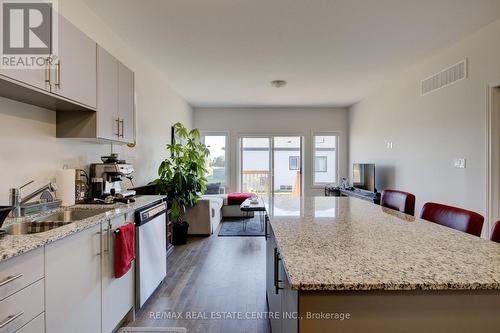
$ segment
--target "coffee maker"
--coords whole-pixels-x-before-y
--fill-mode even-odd
[[[94,163],[90,165],[90,176],[91,180],[102,179],[103,187],[102,197],[113,196],[113,197],[117,196],[125,198],[130,197],[135,195],[135,191],[131,190],[126,190],[122,188],[122,181],[126,178],[131,180],[134,169],[133,165],[127,163],[123,160],[118,160],[118,155],[114,154],[113,155],[101,157],[102,163]]]

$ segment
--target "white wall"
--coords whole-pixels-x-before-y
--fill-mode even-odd
[[[421,206],[428,201],[435,201],[474,210],[486,216],[486,184],[487,91],[487,83],[500,82],[500,19],[458,43],[439,52],[421,63],[410,68],[369,96],[350,108],[350,149],[349,154],[350,162],[373,162],[377,164],[378,189],[395,188],[415,193],[417,199],[416,215],[420,213]],[[455,63],[467,57],[469,66],[468,79],[425,96],[419,96],[419,81]],[[453,160],[458,157],[467,158],[467,169],[454,169]],[[386,148],[389,141],[393,141],[393,149]],[[484,226],[486,234],[490,227]]]
[[[297,135],[304,136],[305,140],[304,144],[307,149],[304,157],[305,161],[304,169],[305,185],[304,191],[306,195],[319,194],[324,193],[321,187],[316,189],[312,188],[311,171],[311,139],[312,131],[331,131],[338,132],[340,136],[339,163],[339,175],[344,178],[347,174],[348,121],[347,109],[337,108],[195,108],[193,126],[203,131],[227,131],[230,135],[230,172],[229,189],[233,191],[237,190],[237,148],[237,140],[240,135],[256,134],[267,135]]]
[[[188,127],[192,127],[192,112],[190,106],[170,87],[163,77],[140,57],[140,51],[126,45],[89,9],[79,0],[60,0],[60,11],[66,17],[125,64],[135,71],[137,104],[137,146],[132,149],[125,146],[115,146],[115,151],[135,165],[137,171],[135,177],[136,185],[144,184],[156,177],[157,167],[160,161],[167,156],[165,146],[170,139],[170,126],[177,121],[181,121]],[[99,162],[99,156],[110,153],[110,145],[89,143],[76,140],[55,139],[55,112],[1,98],[0,100],[0,204],[8,203],[8,188],[17,187],[32,179],[37,181],[26,192],[53,179],[55,175],[55,170],[66,164],[72,167],[85,167],[92,162]]]

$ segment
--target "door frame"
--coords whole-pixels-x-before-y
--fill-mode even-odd
[[[304,191],[304,168],[305,160],[304,156],[305,150],[304,143],[305,139],[303,134],[297,133],[279,133],[275,134],[251,133],[250,134],[244,133],[238,133],[237,138],[237,143],[236,147],[237,153],[237,166],[236,164],[237,182],[236,187],[238,191],[242,191],[242,176],[241,169],[243,164],[242,143],[242,138],[269,138],[270,140],[269,156],[270,166],[270,192],[271,198],[274,194],[274,137],[300,137],[300,163],[301,183],[300,196],[303,197],[305,192]]]
[[[205,144],[205,136],[225,136],[225,179],[224,190],[226,194],[230,188],[231,182],[230,167],[231,163],[230,162],[231,158],[230,137],[230,131],[216,131],[200,130],[200,139],[203,144]]]
[[[485,165],[486,177],[485,186],[486,192],[485,196],[486,200],[486,228],[487,226],[486,236],[489,238],[493,224],[496,219],[500,219],[500,186],[493,186],[493,184],[500,185],[500,97],[500,80],[486,85],[486,103],[487,107],[486,128],[486,161]]]

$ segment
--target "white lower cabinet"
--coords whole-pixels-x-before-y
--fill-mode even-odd
[[[17,331],[15,332],[18,333],[44,333],[45,331],[45,327],[44,314],[42,313],[35,318]]]
[[[102,223],[102,246],[103,250],[102,261],[102,332],[112,332],[120,322],[134,306],[134,266],[123,276],[118,279],[114,278],[114,265],[115,233],[117,228],[127,223],[125,217],[123,216]]]
[[[9,333],[14,332],[26,324],[44,311],[44,293],[43,278],[1,301],[0,302],[0,333]]]
[[[118,279],[114,277],[115,230],[126,223],[126,217],[122,216],[106,221],[89,229],[55,242],[46,246],[45,252],[46,306],[46,324],[47,332],[56,333],[100,333],[111,333],[134,307],[135,291],[134,268]]]
[[[49,333],[96,333],[101,332],[101,225],[99,224],[93,227],[62,239],[45,246],[46,314],[46,328]]]
[[[133,220],[133,212],[129,219],[124,215],[100,223],[90,228],[66,237],[40,248],[10,259],[0,263],[0,333],[41,333],[45,332],[56,333],[112,333],[126,316],[134,313],[135,291],[135,279],[133,266],[125,275],[118,279],[114,277],[114,261],[116,229]]]
[[[20,290],[44,277],[44,251],[42,247],[22,255],[8,259],[4,262],[0,263],[0,301]]]

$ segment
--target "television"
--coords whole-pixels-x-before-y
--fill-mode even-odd
[[[376,193],[375,182],[375,164],[369,164],[353,163],[353,172],[352,177],[353,187],[357,189],[366,191]]]

